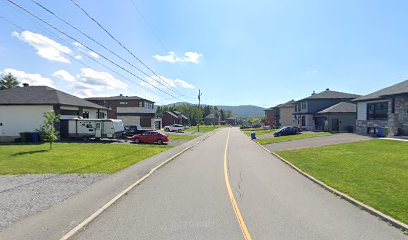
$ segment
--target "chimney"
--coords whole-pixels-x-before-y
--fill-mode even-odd
[[[327,88],[326,87],[326,91],[329,91],[331,89]]]
[[[315,91],[313,91],[311,95],[315,95]]]
[[[27,83],[23,83],[23,87],[28,87],[30,85]]]
[[[120,96],[123,96],[123,94],[120,94]]]

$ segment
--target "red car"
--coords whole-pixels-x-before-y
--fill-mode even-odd
[[[146,132],[132,136],[131,140],[136,143],[156,143],[161,144],[168,143],[169,140],[167,136],[159,132],[155,131],[146,131]]]

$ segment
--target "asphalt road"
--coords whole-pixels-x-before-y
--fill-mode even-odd
[[[230,137],[228,149],[228,167],[230,184],[240,212],[252,239],[390,239],[408,239],[401,232],[345,201],[324,190],[299,174],[259,147],[237,129],[222,129],[208,139],[185,153],[158,171],[152,176],[125,196],[73,238],[78,239],[245,239],[229,197],[224,174],[224,156],[227,137],[230,130]]]

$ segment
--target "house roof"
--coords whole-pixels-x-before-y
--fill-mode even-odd
[[[305,100],[320,99],[354,99],[360,97],[361,95],[354,94],[342,92],[334,91],[327,89],[326,90],[319,93],[314,93],[310,96],[297,101],[297,102]]]
[[[154,102],[137,96],[126,96],[120,95],[118,96],[102,97],[96,97],[84,98],[87,100],[145,100],[150,102]]]
[[[0,105],[60,105],[77,106],[89,108],[100,109],[107,109],[107,108],[77,97],[55,89],[50,87],[44,86],[28,86],[26,87],[21,87],[9,89],[0,90]]]
[[[174,112],[170,111],[165,112],[167,113],[174,117],[174,118],[178,118],[178,115],[181,114],[181,117],[188,120],[189,118],[177,111],[172,111]]]
[[[282,108],[289,107],[293,107],[296,101],[292,99],[292,100],[289,101],[285,103],[279,104],[277,105],[264,110],[265,111],[270,111],[276,108]]]
[[[356,104],[347,102],[340,102],[323,110],[317,113],[320,113],[318,114],[333,113],[355,113],[356,111]]]
[[[215,114],[209,114],[204,118],[207,119],[216,119]]]
[[[402,82],[396,84],[377,91],[367,95],[359,97],[359,98],[352,100],[355,101],[366,101],[379,99],[388,96],[404,94],[408,94],[408,80],[406,80]]]

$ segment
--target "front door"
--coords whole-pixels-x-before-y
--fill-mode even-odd
[[[100,122],[96,122],[95,129],[95,137],[97,138],[101,138],[101,134],[102,136],[101,131],[102,133],[101,128],[101,124]]]
[[[339,119],[337,118],[333,118],[332,121],[332,131],[334,132],[338,132],[339,130]]]

